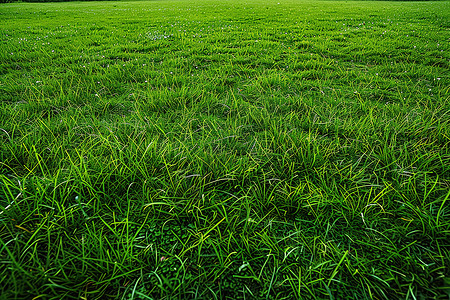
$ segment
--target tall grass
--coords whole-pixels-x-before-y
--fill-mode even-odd
[[[245,2],[179,1],[28,4],[20,3],[2,5],[0,72],[0,290],[3,299],[115,298],[120,299],[329,299],[447,299],[450,292],[449,274],[450,186],[449,12],[448,2],[431,3],[295,1],[269,3],[255,0]]]

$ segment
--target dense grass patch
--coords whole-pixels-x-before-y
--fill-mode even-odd
[[[24,298],[59,299],[63,298],[176,299],[275,299],[310,298],[329,299],[449,299],[450,193],[449,2],[427,3],[281,1],[195,1],[109,2],[49,4],[7,4],[0,6],[0,63],[0,293],[4,299]]]

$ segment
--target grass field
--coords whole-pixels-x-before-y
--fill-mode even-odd
[[[450,46],[450,2],[368,2],[225,0],[162,1],[17,4],[0,4],[0,299],[294,299],[450,299]]]

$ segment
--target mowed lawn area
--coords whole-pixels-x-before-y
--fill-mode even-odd
[[[445,299],[450,296],[450,1],[431,2],[259,0],[170,0],[129,2],[1,3],[0,9],[0,299]]]

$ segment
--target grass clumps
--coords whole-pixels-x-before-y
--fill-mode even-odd
[[[2,5],[0,66],[0,266],[1,296],[6,299],[37,298],[198,299],[329,299],[382,299],[449,298],[449,189],[450,181],[448,67],[448,3],[353,2],[350,8],[343,2],[293,1],[267,4],[256,0],[244,3],[200,1],[54,3],[41,5],[19,3]]]

